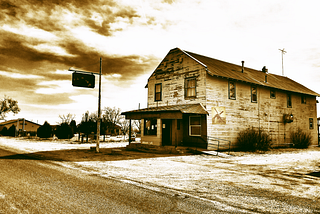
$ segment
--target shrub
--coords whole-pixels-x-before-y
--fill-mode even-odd
[[[271,145],[271,139],[269,135],[266,132],[257,130],[252,127],[253,128],[248,128],[242,131],[238,134],[236,145],[239,151],[255,151],[259,150],[266,151],[270,149]]]
[[[292,144],[294,148],[308,148],[310,146],[311,142],[311,134],[309,133],[303,132],[302,129],[298,128],[297,131],[291,132],[290,134],[291,144]]]
[[[56,134],[57,138],[62,139],[69,139],[73,137],[72,130],[70,126],[66,123],[62,123],[61,125],[57,127]]]
[[[50,138],[52,135],[52,128],[50,124],[46,121],[45,122],[45,123],[37,129],[37,136],[41,138]]]
[[[15,137],[16,133],[16,129],[15,125],[13,125],[8,129],[7,134],[7,136],[10,136]]]
[[[8,130],[5,126],[1,131],[1,135],[6,136],[8,135]]]

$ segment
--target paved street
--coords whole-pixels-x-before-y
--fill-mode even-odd
[[[246,210],[238,209],[228,206],[218,202],[207,201],[168,192],[163,192],[155,191],[134,185],[81,172],[77,170],[65,168],[57,165],[52,162],[36,158],[29,155],[12,153],[6,150],[0,149],[0,213],[221,213],[227,213],[235,211],[239,211],[246,212]]]
[[[316,149],[294,153],[272,154],[254,154],[228,158],[213,156],[200,155],[161,157],[149,157],[139,158],[135,152],[132,160],[128,153],[117,156],[111,155],[106,152],[98,154],[90,151],[90,145],[74,144],[67,142],[53,142],[29,141],[10,138],[0,138],[0,213],[320,213],[319,194],[320,178],[307,175],[318,169],[319,165],[318,157],[320,152]],[[118,144],[108,143],[104,147],[120,146]]]

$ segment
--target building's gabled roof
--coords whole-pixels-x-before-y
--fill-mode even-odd
[[[287,77],[282,76],[264,72],[257,70],[245,67],[242,74],[242,66],[222,61],[190,52],[178,49],[206,68],[208,73],[213,76],[226,78],[245,82],[258,85],[279,89],[287,91],[316,96],[320,96],[319,94],[315,92]]]
[[[6,121],[0,123],[0,126],[2,126],[10,124],[14,124],[15,125],[16,124],[18,120],[21,121],[23,121],[23,118],[19,118],[19,119],[14,119]],[[25,123],[26,122],[32,123],[36,125],[41,126],[41,125],[31,121],[25,119]]]

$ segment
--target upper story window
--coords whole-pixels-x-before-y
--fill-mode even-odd
[[[185,96],[188,97],[196,97],[196,78],[188,78],[187,80],[186,78],[185,85]]]
[[[251,102],[256,103],[257,101],[257,87],[255,86],[251,86]]]
[[[301,98],[301,102],[302,104],[306,104],[306,96],[302,95]]]
[[[155,101],[161,101],[162,99],[162,85],[160,82],[159,84],[155,84],[155,95],[154,98],[155,96]]]
[[[272,89],[270,91],[270,98],[275,99],[276,99],[276,91]]]
[[[236,85],[234,81],[229,81],[228,88],[228,95],[229,99],[236,99]]]
[[[287,107],[290,108],[292,107],[292,101],[291,94],[287,94]]]

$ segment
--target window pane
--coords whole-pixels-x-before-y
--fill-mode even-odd
[[[187,95],[188,97],[195,96],[195,88],[188,88],[187,91]]]
[[[292,107],[291,96],[289,93],[287,96],[287,107]]]
[[[188,88],[193,87],[195,87],[195,79],[190,79],[192,80],[188,80],[187,88],[188,86]]]
[[[276,98],[276,94],[275,90],[270,90],[270,98]]]
[[[200,125],[200,117],[190,117],[190,125]]]
[[[257,102],[257,92],[256,87],[252,87],[252,102]]]
[[[160,84],[156,84],[156,92],[161,92],[161,85]]]
[[[157,120],[155,119],[145,119],[144,135],[157,135]]]
[[[192,126],[191,129],[191,135],[201,135],[200,130],[201,130],[201,126]]]
[[[313,129],[313,118],[309,118],[309,129]]]
[[[155,87],[155,101],[161,101],[162,99],[161,95],[162,97],[162,84],[156,84]]]
[[[185,96],[188,97],[196,97],[196,79],[194,78],[192,79],[187,79],[185,85]]]
[[[161,93],[156,93],[156,99],[155,97],[156,101],[160,101],[161,99]]]
[[[233,82],[229,82],[229,98],[231,99],[235,99],[236,98],[235,87],[235,83]]]

